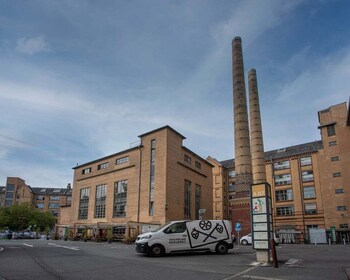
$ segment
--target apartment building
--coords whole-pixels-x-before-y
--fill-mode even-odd
[[[3,206],[8,207],[16,204],[27,203],[31,204],[34,207],[43,212],[49,212],[58,218],[59,212],[59,207],[62,206],[71,204],[72,192],[71,186],[69,183],[66,188],[33,188],[25,183],[23,179],[16,177],[7,177],[6,185],[3,189]]]
[[[61,207],[61,218],[56,230],[61,236],[68,228],[72,229],[74,235],[81,235],[84,230],[92,238],[105,238],[108,227],[113,230],[114,235],[134,236],[145,228],[161,224],[171,220],[188,219],[194,219],[198,218],[199,209],[206,209],[205,218],[212,219],[212,199],[213,195],[212,178],[212,164],[183,145],[184,136],[169,126],[165,126],[158,129],[139,135],[140,143],[135,147],[74,167],[73,199],[71,207]]]
[[[350,232],[349,227],[350,219],[350,115],[345,102],[318,112],[321,136],[322,140],[265,152],[265,162],[267,182],[271,185],[274,226],[274,230],[279,233],[285,242],[291,243],[308,242],[310,229],[326,229],[328,238],[335,242],[350,242]],[[217,218],[228,219],[232,218],[233,223],[240,221],[247,221],[242,228],[241,236],[252,231],[249,223],[250,217],[250,205],[246,205],[246,210],[239,215],[233,216],[229,206],[228,211],[223,211],[221,204],[229,204],[233,202],[236,194],[235,187],[235,176],[234,159],[219,162],[208,158],[213,165],[213,174],[214,198],[213,215]],[[226,198],[225,188],[228,190],[228,198]]]

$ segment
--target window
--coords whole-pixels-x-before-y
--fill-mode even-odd
[[[337,141],[330,141],[329,144],[329,146],[336,146],[337,145]]]
[[[190,157],[186,155],[184,155],[184,161],[190,164],[191,164],[191,157]]]
[[[41,201],[45,200],[45,196],[37,196],[37,200]]]
[[[317,207],[316,203],[307,203],[309,204],[304,204],[305,215],[306,214],[317,214]]]
[[[154,201],[155,183],[155,169],[156,151],[156,141],[154,138],[151,142],[151,149],[150,176],[150,182],[149,201],[149,215],[152,216],[154,215]]]
[[[201,163],[197,161],[195,161],[195,167],[199,169],[201,169]]]
[[[44,203],[36,203],[36,208],[40,209],[44,209]]]
[[[335,131],[335,126],[333,123],[332,125],[328,125],[327,128],[327,132],[328,136],[332,136],[336,134]]]
[[[191,218],[191,182],[187,180],[185,180],[184,197],[184,217],[187,218]]]
[[[186,222],[181,222],[173,224],[167,228],[164,232],[168,234],[177,233],[183,233],[187,230],[186,226]],[[172,242],[171,240],[170,242]],[[174,242],[176,242],[175,240]]]
[[[54,188],[53,193],[60,193],[61,191],[61,189],[55,189]]]
[[[100,164],[97,166],[98,171],[99,170],[104,169],[108,167],[109,165],[109,163],[107,162],[104,163]]]
[[[276,201],[280,201],[293,200],[293,194],[292,189],[287,189],[285,190],[279,190],[275,192],[276,196]]]
[[[303,188],[303,191],[304,199],[309,199],[316,198],[315,191],[315,190],[314,186],[307,186]]]
[[[310,182],[314,181],[313,172],[314,171],[311,170],[307,171],[303,171],[302,174],[302,182]]]
[[[54,217],[58,217],[59,213],[58,211],[51,211],[51,213]]]
[[[231,170],[231,172],[230,170],[228,174],[229,178],[234,178],[236,176],[236,172],[233,170]]]
[[[346,224],[341,224],[340,223],[339,228],[348,228],[348,224],[344,223]]]
[[[292,206],[282,206],[284,207],[279,207],[275,208],[277,209],[277,215],[280,216],[294,215],[294,207]]]
[[[129,161],[129,156],[125,156],[127,157],[123,157],[116,160],[116,163],[117,165],[125,163]]]
[[[201,187],[200,185],[196,185],[195,188],[195,208],[196,218],[199,219],[199,209],[201,209]]]
[[[107,185],[98,185],[96,188],[95,208],[95,218],[103,218],[105,217],[106,199],[106,195]]]
[[[337,206],[337,211],[346,211],[346,206],[344,205],[340,206]]]
[[[335,194],[340,194],[344,193],[344,189],[340,188],[336,189],[335,190]]]
[[[87,219],[88,217],[89,196],[90,190],[89,188],[85,188],[80,190],[80,199],[79,206],[78,219]]]
[[[290,162],[288,159],[287,161],[277,162],[275,162],[273,166],[274,166],[274,170],[279,170],[286,169],[290,168]]]
[[[46,189],[41,189],[40,191],[41,193],[45,193],[46,191]]]
[[[15,192],[8,192],[7,190],[6,194],[5,198],[6,196],[6,199],[13,199],[14,193]]]
[[[229,183],[228,188],[229,186],[229,192],[231,192],[235,190],[235,186],[234,183]]]
[[[125,217],[126,215],[127,192],[127,180],[123,180],[115,183],[114,192],[114,202],[113,217]]]
[[[282,175],[276,175],[275,178],[275,185],[284,185],[291,184],[291,174],[284,174]]]
[[[50,196],[50,200],[53,201],[59,201],[60,200],[60,196]]]
[[[331,157],[331,161],[334,162],[335,161],[339,161],[339,156],[334,156],[336,157]]]
[[[341,177],[341,172],[335,172],[337,173],[333,173],[333,177]]]
[[[54,209],[59,208],[59,204],[57,203],[49,203],[49,209]]]
[[[300,165],[303,166],[311,165],[312,163],[311,157],[303,157],[301,158],[300,159]]]
[[[92,167],[88,168],[82,170],[82,174],[87,174],[91,173],[91,168]]]
[[[112,233],[118,235],[124,235],[126,231],[126,227],[121,226],[117,226],[112,228]]]

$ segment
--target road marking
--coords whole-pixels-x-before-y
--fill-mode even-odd
[[[231,276],[223,279],[224,280],[229,280],[237,277],[250,271],[258,267],[260,265],[255,265],[257,266],[252,267],[241,272]]]
[[[265,277],[250,275],[244,275],[240,277],[244,278],[253,279],[270,280],[282,280],[284,279],[277,278]]]
[[[301,265],[302,263],[302,259],[290,259],[283,265],[288,266],[292,266]]]
[[[48,243],[48,245],[54,246],[67,249],[74,250],[81,250],[79,248],[75,247],[64,246],[62,245],[58,245],[54,243]]]
[[[33,247],[33,245],[25,243],[22,244],[29,247]]]
[[[4,248],[2,247],[0,247],[0,252],[4,250]]]

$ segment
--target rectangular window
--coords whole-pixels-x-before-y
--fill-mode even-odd
[[[287,161],[277,162],[276,162],[273,164],[274,168],[274,170],[278,170],[289,169],[290,167],[290,162],[288,159]]]
[[[40,209],[44,209],[44,203],[36,203],[36,208]]]
[[[59,204],[57,203],[49,203],[49,209],[54,209],[59,208]]]
[[[82,170],[82,174],[87,174],[91,173],[91,168],[92,167],[88,168]]]
[[[127,157],[123,157],[116,160],[116,163],[117,165],[125,163],[129,161],[129,156],[125,156]]]
[[[107,185],[98,185],[96,188],[95,208],[95,213],[94,217],[97,218],[104,218],[105,216],[106,201],[106,197]]]
[[[99,170],[103,169],[108,168],[109,164],[108,162],[104,162],[106,163],[99,164],[97,167],[98,171]]]
[[[283,216],[294,215],[294,207],[292,206],[282,206],[284,207],[279,207],[275,208],[277,209],[277,215],[279,216]]]
[[[331,161],[334,162],[335,161],[339,161],[339,156],[334,156],[336,157],[331,157]]]
[[[45,201],[45,196],[37,196],[37,200],[43,201],[44,199]]]
[[[332,125],[328,125],[327,128],[327,132],[328,136],[332,136],[336,134],[335,131],[335,126],[333,123]]]
[[[330,141],[329,144],[329,146],[336,146],[337,145],[337,141]]]
[[[191,218],[191,182],[187,180],[185,180],[184,195],[184,215],[185,219]]]
[[[12,201],[14,194],[14,192],[11,192],[7,191],[6,193],[6,197],[5,195],[6,199],[11,199]]]
[[[197,161],[195,161],[195,167],[199,169],[201,169],[201,163]]]
[[[345,205],[341,205],[343,206],[337,206],[337,211],[346,211],[346,209],[347,209]]]
[[[235,170],[231,170],[231,172],[230,170],[228,174],[229,178],[233,178],[237,175],[236,174]]]
[[[229,192],[231,192],[235,190],[235,186],[234,183],[229,183],[228,188],[229,186]]]
[[[114,202],[113,217],[125,217],[126,215],[127,194],[127,180],[123,180],[115,183],[114,192]]]
[[[317,214],[317,207],[316,203],[306,203],[308,204],[304,204],[305,215],[306,214]]]
[[[149,200],[149,215],[152,216],[154,215],[154,202],[155,182],[155,170],[156,150],[156,141],[154,138],[151,142],[151,149],[150,168],[150,181]]]
[[[333,173],[333,177],[341,177],[341,172],[335,172],[337,173]]]
[[[343,194],[344,193],[344,189],[340,188],[339,188],[335,190],[335,194]]]
[[[300,158],[300,165],[303,166],[307,166],[312,164],[312,161],[310,156],[308,157],[304,157]]]
[[[293,200],[293,194],[292,189],[287,189],[285,190],[279,190],[275,192],[276,196],[276,201],[282,201]]]
[[[311,170],[307,171],[303,171],[302,174],[302,182],[310,182],[314,181],[313,171]]]
[[[60,196],[50,196],[50,200],[53,201],[59,201],[60,200]]]
[[[12,191],[12,193],[15,189],[15,185],[13,184],[7,184],[6,189],[6,191]]]
[[[305,199],[309,199],[316,198],[315,191],[315,190],[314,186],[305,186],[303,189],[304,200]]]
[[[190,164],[191,164],[191,157],[190,157],[186,155],[184,155],[184,161]]]
[[[280,185],[284,185],[291,184],[291,174],[284,174],[282,175],[276,175],[275,178],[275,185],[279,186]]]
[[[199,209],[201,209],[201,187],[200,185],[196,185],[195,188],[195,204],[196,218],[199,219]]]
[[[89,198],[90,189],[89,188],[85,188],[80,190],[80,199],[79,206],[78,219],[87,219],[88,217]]]

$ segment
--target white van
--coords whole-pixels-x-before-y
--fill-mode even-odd
[[[163,225],[151,232],[144,233],[138,236],[136,240],[136,252],[155,257],[160,257],[167,253],[185,252],[192,251],[206,251],[215,252],[219,254],[226,254],[228,250],[233,248],[231,232],[232,227],[230,222],[226,220],[199,220],[189,221],[183,220],[181,221],[172,221]]]

